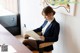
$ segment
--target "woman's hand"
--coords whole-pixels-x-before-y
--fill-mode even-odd
[[[43,40],[44,42],[45,38],[44,36],[40,36],[41,40]]]

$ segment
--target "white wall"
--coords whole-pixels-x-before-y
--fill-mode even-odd
[[[66,19],[65,24],[65,33],[64,37],[65,43],[64,41],[65,47],[68,51],[66,52],[69,53],[80,53],[80,4],[77,4],[76,9],[76,13],[75,11],[76,15],[77,16],[71,16],[65,15],[65,21]]]
[[[32,30],[38,27],[42,24],[44,19],[41,14],[41,10],[42,10],[40,6],[40,0],[20,0],[20,6],[21,20],[21,30],[23,35],[24,31],[25,30],[26,30],[24,26],[25,23],[27,30]]]
[[[76,5],[76,12],[75,13],[76,15],[75,16],[64,15],[63,14],[60,16],[65,17],[61,19],[65,19],[60,21],[62,21],[64,22],[63,27],[61,26],[61,28],[63,28],[63,30],[61,29],[62,32],[62,34],[60,33],[60,39],[56,46],[58,46],[57,48],[58,48],[58,49],[56,49],[57,53],[80,53],[80,4],[78,4]],[[55,50],[53,51],[53,53],[56,53],[56,52],[54,52]],[[62,52],[58,50],[61,50],[62,49]],[[62,22],[61,25],[62,25]],[[78,1],[79,2],[79,0]],[[63,43],[61,44],[61,43]],[[61,46],[63,46],[61,47]],[[60,46],[59,45],[60,45]],[[60,48],[60,49],[59,49]]]
[[[60,18],[60,16],[57,14],[58,19],[57,20],[61,21],[59,22],[61,26],[60,35],[59,35],[60,37],[59,37],[59,41],[55,44],[54,48],[55,47],[55,50],[53,51],[53,53],[80,53],[80,4],[78,4],[76,5],[76,12],[75,13],[76,15],[75,16],[64,15],[64,14],[61,14],[61,16],[62,18]],[[79,0],[78,1],[79,2]],[[62,21],[62,22],[61,22]]]

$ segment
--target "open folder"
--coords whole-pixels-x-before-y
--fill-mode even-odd
[[[40,36],[35,32],[33,31],[28,31],[25,33],[36,40],[41,40]]]

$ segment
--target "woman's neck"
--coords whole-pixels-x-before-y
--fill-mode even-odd
[[[50,18],[52,19],[48,19],[46,20],[50,21],[54,20],[54,17]]]

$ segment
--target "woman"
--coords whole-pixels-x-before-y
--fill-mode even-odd
[[[41,32],[40,38],[43,40],[31,40],[27,39],[29,40],[25,40],[24,39],[23,44],[29,47],[29,49],[34,50],[36,49],[37,51],[38,49],[39,44],[47,42],[54,42],[58,41],[58,37],[60,28],[59,23],[55,20],[54,15],[55,15],[55,11],[49,6],[48,6],[44,8],[42,12],[43,17],[44,15],[45,20],[41,27],[38,28],[34,30],[36,33],[39,32]],[[54,50],[53,49],[53,45],[50,45],[50,46],[43,48],[43,50],[48,51]]]

